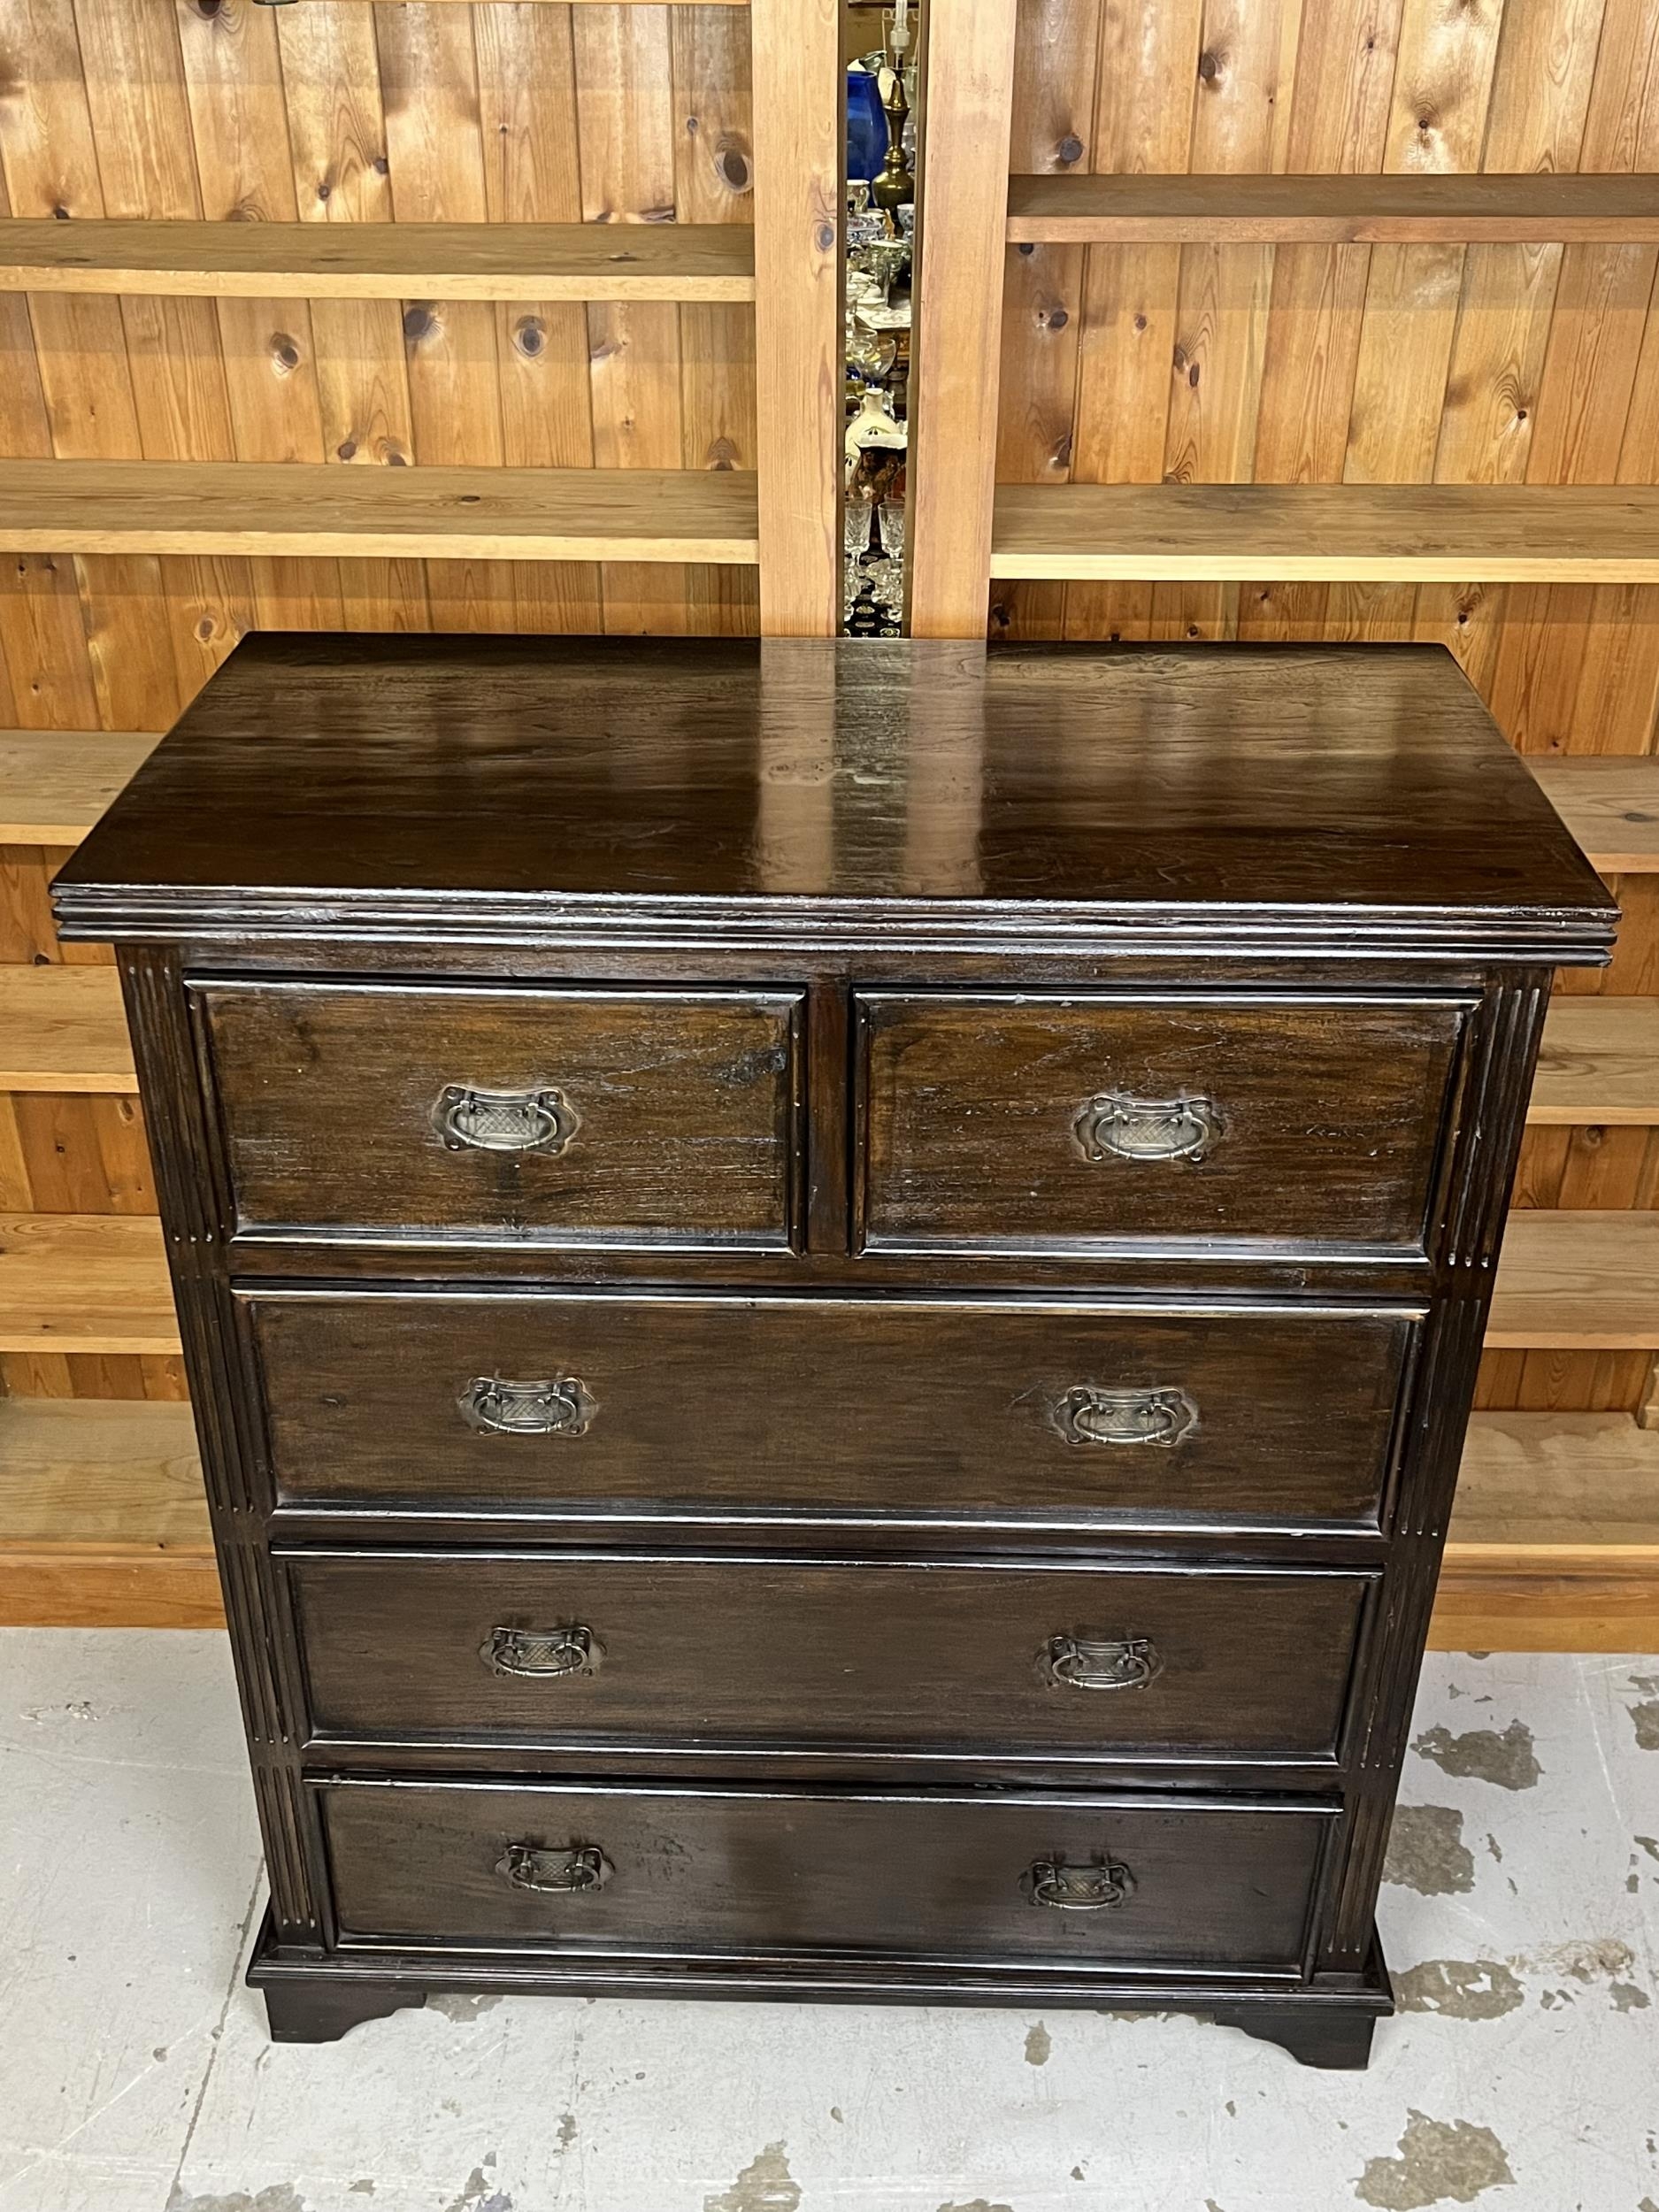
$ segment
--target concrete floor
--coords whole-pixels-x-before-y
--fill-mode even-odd
[[[364,2027],[335,2047],[274,2048],[239,1973],[262,1886],[224,1639],[215,1634],[0,1631],[0,2207],[6,2212],[1302,2212],[1478,2204],[1492,2212],[1659,2212],[1659,1658],[1432,1657],[1419,1708],[1382,1919],[1406,2014],[1382,2029],[1369,2076],[1316,2075],[1235,2033],[1181,2018],[453,1998]]]

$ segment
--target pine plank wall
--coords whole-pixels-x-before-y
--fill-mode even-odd
[[[0,214],[337,221],[750,221],[752,196],[749,16],[736,6],[372,4],[329,0],[272,10],[240,0],[0,0]],[[0,453],[8,457],[752,469],[755,465],[754,315],[743,306],[215,299],[0,296]],[[757,626],[754,571],[725,567],[5,555],[0,562],[0,724],[29,729],[164,730],[248,627],[749,634]],[[155,1207],[137,1102],[123,1096],[0,1095],[0,1211],[145,1213]],[[4,1354],[0,1379],[17,1396],[183,1397],[180,1363],[159,1357]],[[11,847],[1,852],[0,961],[99,960],[103,949],[57,945],[46,895],[58,853]]]
[[[1015,248],[1008,256],[997,475],[1008,482],[1659,483],[1659,249],[1650,245],[1119,246]],[[1014,172],[1650,171],[1659,167],[1659,0],[1021,0],[1012,146]],[[991,634],[1011,638],[1431,638],[1452,648],[1517,748],[1537,753],[1650,754],[1659,704],[1659,591],[1641,587],[1286,585],[1269,578],[1247,585],[1001,583],[994,587]],[[1659,1207],[1659,1133],[1645,1128],[1547,1127],[1529,1131],[1517,1204],[1577,1209]],[[1488,1352],[1479,1402],[1488,1408],[1632,1409],[1652,1362],[1646,1353]],[[1659,993],[1659,876],[1618,879],[1626,920],[1613,967],[1565,978],[1564,988],[1627,995]]]
[[[239,0],[0,0],[0,213],[290,220],[750,220],[749,30],[740,7],[311,0],[277,10]],[[1015,250],[1010,253],[999,473],[1009,480],[1659,482],[1659,247],[1208,247]],[[712,468],[755,465],[754,319],[741,306],[259,300],[0,296],[0,449],[5,457]],[[1013,166],[1018,170],[1659,169],[1659,0],[1022,0]],[[164,729],[249,626],[749,634],[757,622],[752,570],[480,563],[8,556],[0,565],[0,723],[28,729]],[[1659,591],[1640,588],[1285,586],[997,585],[991,633],[1013,637],[1430,637],[1448,642],[1525,750],[1647,754],[1659,702]],[[120,1096],[0,1096],[0,1210],[143,1213],[154,1206],[136,1102]],[[1659,1208],[1659,1137],[1647,1128],[1532,1130],[1518,1202],[1571,1208]],[[1646,1354],[1493,1353],[1482,1380],[1487,1407],[1633,1409],[1650,1365]],[[181,1397],[178,1363],[158,1357],[6,1354],[0,1381],[18,1396]],[[58,948],[47,915],[52,852],[1,852],[0,961],[97,960],[97,948]],[[1659,876],[1619,882],[1628,919],[1615,967],[1568,988],[1659,995]]]

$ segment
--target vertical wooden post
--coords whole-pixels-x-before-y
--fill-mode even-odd
[[[756,211],[757,446],[762,632],[768,636],[834,636],[841,623],[841,458],[843,420],[842,316],[840,246],[843,79],[838,0],[750,0]]]
[[[908,515],[911,630],[917,637],[984,637],[987,619],[1016,27],[1016,0],[930,0],[926,13],[927,48],[913,368]]]

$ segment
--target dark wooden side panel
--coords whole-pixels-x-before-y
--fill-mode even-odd
[[[1158,999],[862,994],[864,1097],[864,1240],[870,1246],[1072,1249],[1120,1239],[1258,1239],[1325,1248],[1423,1249],[1448,1093],[1467,1002],[1169,995]],[[1163,1107],[1169,1127],[1162,1137],[1133,1127],[1114,1139],[1093,1117],[1110,1116],[1115,1102],[1129,1110]],[[1127,1156],[1149,1142],[1187,1147],[1169,1156]]]
[[[658,1947],[684,1954],[753,1948],[1110,1962],[1202,1963],[1290,1969],[1298,1964],[1325,1816],[1317,1809],[1145,1808],[1077,1797],[934,1797],[354,1784],[322,1791],[342,1937],[500,1941],[563,1952]],[[576,1895],[520,1889],[497,1869],[514,1848],[598,1853],[603,1885]],[[1133,1886],[1122,1903],[1089,1910],[1046,1908],[1033,1903],[1033,1870],[1047,1863],[1077,1870],[1122,1867]]]
[[[1360,1575],[1139,1571],[1118,1567],[1019,1567],[609,1557],[336,1557],[297,1555],[290,1562],[315,1731],[326,1735],[594,1745],[603,1742],[938,1750],[953,1747],[1092,1754],[1171,1751],[1266,1756],[1333,1756],[1367,1578]]]
[[[1121,1302],[746,1298],[673,1294],[451,1294],[404,1289],[342,1294],[250,1294],[248,1304],[264,1370],[278,1492],[288,1502],[568,1511],[580,1505],[1000,1519],[1068,1526],[1320,1525],[1374,1529],[1413,1321],[1409,1313],[1192,1304],[1173,1311]],[[579,1381],[589,1405],[580,1433],[504,1434],[470,1426],[458,1404],[473,1378]],[[1129,1394],[1088,1441],[1074,1413],[1101,1402],[1075,1393]],[[1136,1414],[1174,1440],[1135,1442]]]
[[[1548,972],[1522,972],[1486,998],[1478,1019],[1454,1150],[1447,1209],[1443,1282],[1409,1407],[1406,1454],[1371,1679],[1361,1686],[1366,1724],[1357,1740],[1346,1835],[1319,1962],[1336,1970],[1359,1970],[1369,1953],[1389,1831],[1466,1430],[1551,979]]]
[[[315,1809],[300,1786],[301,1694],[296,1659],[276,1595],[265,1532],[268,1499],[254,1387],[246,1344],[222,1270],[227,1206],[214,1126],[203,1085],[177,957],[141,949],[121,953],[122,980],[141,1087],[245,1726],[276,1930],[288,1945],[320,1945],[326,1934],[326,1892]]]
[[[427,1236],[579,1246],[612,1241],[780,1248],[789,1244],[798,1209],[801,995],[757,991],[600,993],[506,987],[213,983],[197,987],[219,1087],[238,1226],[244,1231],[302,1227],[404,1240]],[[450,1147],[434,1118],[451,1088],[522,1094],[557,1093],[567,1121],[553,1141],[528,1149]]]

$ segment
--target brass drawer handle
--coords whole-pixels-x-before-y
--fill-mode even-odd
[[[494,1674],[527,1678],[557,1678],[596,1671],[602,1651],[587,1625],[579,1624],[547,1632],[494,1627],[480,1650],[480,1657]]]
[[[1125,1865],[1102,1858],[1083,1866],[1073,1866],[1056,1860],[1041,1860],[1033,1863],[1025,1880],[1033,1906],[1071,1911],[1091,1911],[1117,1908],[1126,1902],[1135,1889],[1135,1879]]]
[[[557,1155],[567,1148],[580,1125],[580,1118],[563,1093],[554,1087],[521,1091],[497,1091],[451,1084],[445,1087],[433,1110],[432,1121],[448,1150],[475,1148],[510,1153],[539,1150]]]
[[[1202,1161],[1224,1133],[1219,1108],[1208,1097],[1181,1094],[1171,1099],[1147,1099],[1119,1093],[1099,1094],[1083,1104],[1073,1121],[1075,1139],[1085,1159],[1094,1163],[1113,1156],[1133,1161]]]
[[[523,1843],[510,1844],[494,1870],[515,1889],[549,1894],[581,1894],[603,1887],[615,1870],[597,1847],[572,1846],[561,1849],[551,1849]]]
[[[1109,1691],[1145,1688],[1163,1671],[1163,1659],[1148,1639],[1136,1638],[1111,1640],[1067,1635],[1052,1638],[1046,1653],[1046,1665],[1053,1682],[1085,1691]]]
[[[548,1380],[516,1381],[492,1376],[473,1378],[457,1397],[457,1405],[466,1424],[480,1432],[511,1435],[554,1435],[578,1437],[585,1434],[597,1409],[595,1402],[577,1377],[561,1377]]]
[[[1198,1407],[1189,1395],[1179,1388],[1114,1389],[1079,1385],[1066,1392],[1055,1406],[1055,1423],[1064,1439],[1071,1443],[1121,1446],[1148,1445],[1171,1447],[1180,1442],[1198,1425]]]

